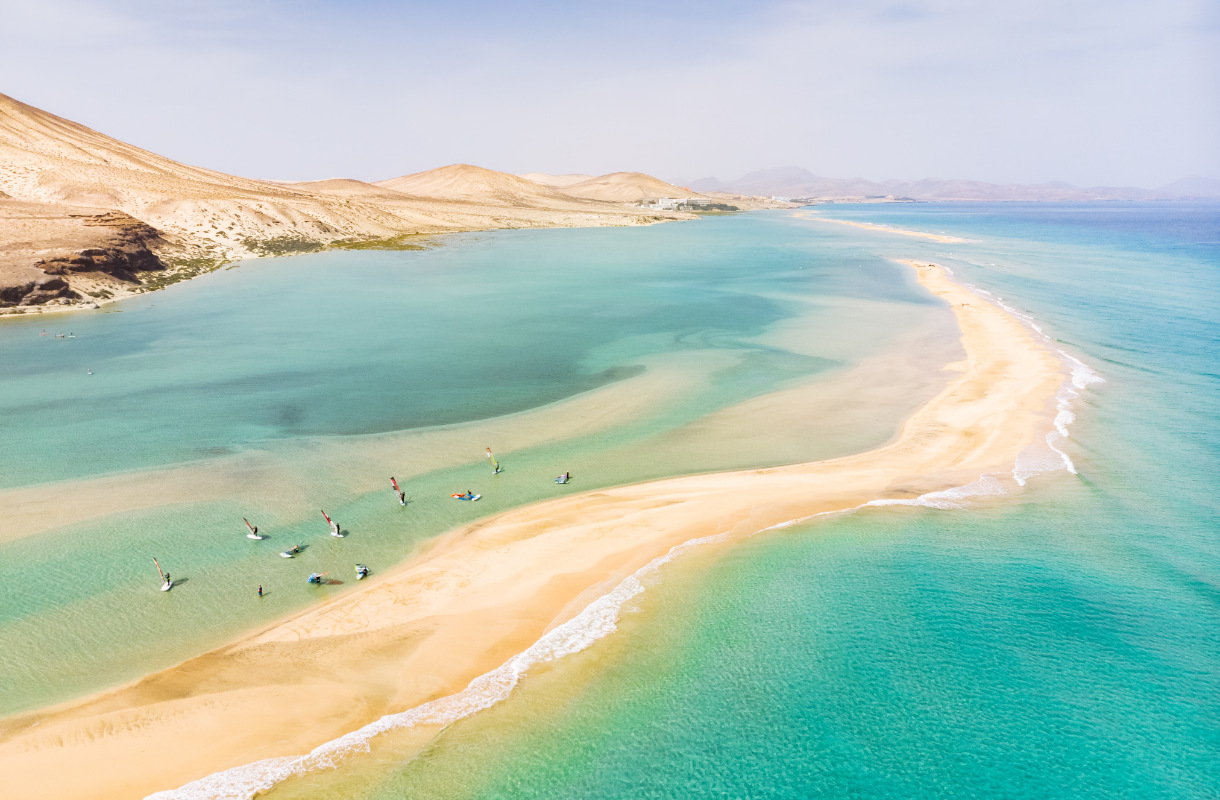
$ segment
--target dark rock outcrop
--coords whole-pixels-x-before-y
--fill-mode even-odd
[[[165,270],[165,266],[150,248],[161,242],[159,234],[154,228],[121,212],[110,212],[82,218],[83,225],[110,228],[107,246],[87,248],[76,253],[48,257],[33,265],[50,275],[63,275],[75,272],[102,272],[128,282],[139,282],[138,272]]]
[[[10,306],[15,305],[41,305],[51,301],[61,299],[76,300],[80,297],[61,276],[48,275],[42,278],[22,284],[0,286],[0,305]]]
[[[156,229],[124,213],[0,198],[0,226],[8,235],[8,241],[0,241],[0,307],[33,306],[81,300],[83,291],[98,296],[109,296],[142,286],[141,273],[164,272],[167,268],[156,253],[167,246]]]

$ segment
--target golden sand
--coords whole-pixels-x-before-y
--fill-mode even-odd
[[[885,225],[825,217],[811,212],[801,212],[794,215],[802,218],[838,224],[879,232],[889,233],[925,239],[942,243],[966,243],[972,240],[953,236],[906,229],[895,228]]]
[[[783,467],[682,477],[569,496],[509,511],[449,532],[395,572],[225,647],[96,697],[6,720],[0,726],[0,769],[6,777],[5,795],[14,798],[127,798],[175,787],[223,769],[275,756],[297,755],[379,718],[460,691],[474,678],[502,664],[646,564],[684,541],[714,534],[743,537],[782,523],[883,498],[907,498],[972,482],[984,474],[1009,472],[1019,452],[1049,426],[1056,392],[1064,377],[1059,361],[1014,317],[948,278],[937,266],[909,261],[923,286],[953,307],[966,355],[943,390],[908,419],[895,439],[883,447],[843,458]]]

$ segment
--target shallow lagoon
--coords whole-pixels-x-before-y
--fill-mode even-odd
[[[554,495],[553,475],[570,469],[573,491],[673,474],[820,458],[880,444],[940,381],[937,369],[957,354],[951,315],[918,289],[907,269],[880,257],[863,255],[839,231],[823,231],[781,214],[756,214],[640,229],[527,231],[463,235],[423,252],[340,252],[252,262],[92,313],[7,321],[0,328],[5,379],[0,386],[0,505],[49,489],[54,501],[34,534],[0,542],[0,577],[7,599],[0,611],[0,664],[13,679],[0,686],[0,712],[27,709],[121,682],[194,654],[350,585],[353,562],[388,570],[426,539],[480,515]],[[871,364],[905,391],[877,391],[852,375]],[[787,413],[749,407],[746,400],[783,390]],[[185,582],[161,596],[152,555]],[[328,537],[318,507],[326,508],[352,534],[343,541]],[[403,510],[388,490],[388,475],[398,475],[413,502]],[[306,586],[310,571],[331,571],[344,584]],[[448,493],[470,488],[485,495],[478,505],[453,502]],[[271,536],[265,543],[244,539],[243,515]],[[491,445],[506,469],[492,478],[482,454]],[[300,558],[280,560],[275,553],[297,542],[306,546]],[[76,334],[67,340],[38,335],[44,329]]]

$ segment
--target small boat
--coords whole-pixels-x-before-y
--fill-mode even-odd
[[[262,540],[266,538],[265,536],[259,535],[257,527],[251,525],[247,519],[243,517],[243,520],[247,526],[250,532],[246,535],[248,539],[257,540]]]
[[[164,592],[173,588],[173,585],[169,575],[163,571],[155,557],[153,559],[164,584],[159,589]]]
[[[481,498],[481,494],[473,494],[469,492],[464,493],[457,493],[451,494],[451,498],[467,501],[476,501]]]
[[[355,564],[356,580],[361,580],[369,575],[369,571],[368,567],[362,564]]]

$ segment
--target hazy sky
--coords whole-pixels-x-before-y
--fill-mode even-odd
[[[509,2],[325,0],[0,0],[0,92],[175,159],[256,178],[305,179],[344,176],[376,180],[461,161],[512,172],[645,171],[671,179],[732,178],[756,168],[797,164],[825,176],[887,178],[951,177],[998,181],[1157,186],[1193,173],[1220,178],[1220,3],[1215,0],[814,0],[806,2],[647,0]]]

